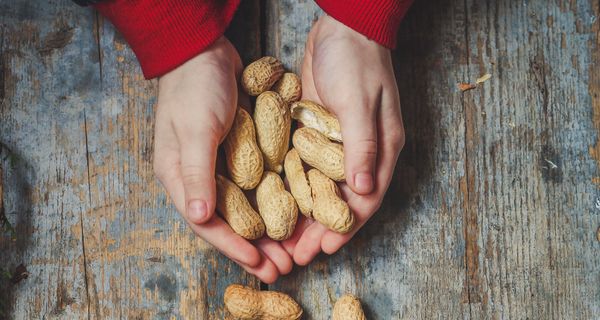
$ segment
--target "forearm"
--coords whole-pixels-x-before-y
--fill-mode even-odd
[[[205,50],[222,35],[229,24],[241,0],[213,1],[197,1],[175,0],[166,1],[156,0],[141,0],[137,1],[117,0],[99,2],[93,5],[103,16],[110,20],[123,35],[135,53],[139,61],[146,78],[154,78],[174,69]]]
[[[374,41],[388,48],[393,49],[396,45],[397,31],[404,16],[413,2],[413,0],[348,0],[344,1],[334,0],[315,0],[318,5],[328,14],[337,20]]]

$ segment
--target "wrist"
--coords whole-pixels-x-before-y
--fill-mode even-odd
[[[231,53],[236,51],[233,46],[223,35],[205,50],[194,57],[185,62],[179,66],[160,77],[159,82],[160,84],[161,80],[183,76],[197,76],[197,74],[202,67],[210,65],[224,68],[233,64],[232,60],[236,55]]]
[[[318,22],[315,26],[317,27],[316,34],[316,38],[322,41],[336,41],[340,40],[351,41],[358,44],[389,52],[390,49],[368,38],[364,35],[353,29],[329,15],[324,15],[320,17]]]

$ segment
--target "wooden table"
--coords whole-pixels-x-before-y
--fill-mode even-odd
[[[320,256],[309,267],[297,269],[268,288],[286,291],[303,304],[307,319],[328,319],[337,296],[350,291],[361,297],[370,319],[600,319],[600,242],[596,235],[600,220],[600,1],[596,0],[417,1],[402,24],[395,60],[408,139],[382,209],[344,249],[332,256]],[[0,148],[5,215],[15,233],[5,228],[0,239],[0,305],[4,319],[222,319],[225,315],[221,298],[226,285],[238,283],[267,288],[191,233],[152,175],[153,112],[156,107],[156,81],[144,81],[133,53],[112,26],[95,12],[64,1],[0,0]],[[228,33],[246,63],[267,53],[281,58],[287,68],[298,72],[303,53],[305,37],[313,21],[322,14],[312,1],[244,1]],[[478,88],[463,93],[457,90],[457,82],[471,82],[487,72],[493,77]]]

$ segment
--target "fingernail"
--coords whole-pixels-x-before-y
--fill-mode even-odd
[[[192,221],[203,221],[206,217],[208,213],[206,202],[201,200],[193,200],[189,202],[188,209],[188,215]]]
[[[373,187],[373,180],[371,174],[365,173],[356,173],[354,179],[355,187],[359,190],[363,192],[371,192],[371,191]]]

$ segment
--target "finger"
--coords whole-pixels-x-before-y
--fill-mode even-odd
[[[257,240],[253,243],[274,263],[277,268],[279,273],[282,275],[288,274],[292,270],[293,262],[291,257],[282,246],[281,244],[272,240],[265,238]]]
[[[189,224],[192,230],[199,236],[212,245],[229,258],[239,263],[250,267],[257,266],[261,263],[261,257],[259,251],[250,242],[233,232],[229,225],[221,218],[215,216],[214,218],[201,225],[190,223]]]
[[[227,223],[219,217],[215,217],[203,225],[196,224],[189,220],[182,213],[182,215],[194,233],[212,245],[228,257],[237,262],[252,267],[259,265],[261,262],[261,255],[257,248],[240,236],[234,233]],[[172,199],[176,207],[179,212],[184,212],[185,208],[185,203],[184,186],[180,175],[180,171],[178,167],[173,167],[173,169],[161,171],[161,169],[156,170],[163,173],[159,175],[161,178],[161,182]],[[155,154],[159,155],[160,151]]]
[[[311,262],[321,251],[321,239],[328,229],[320,223],[313,223],[304,231],[295,248],[293,257],[295,262],[299,265],[304,266]]]
[[[262,257],[261,263],[254,267],[244,266],[246,265],[240,265],[243,269],[259,278],[263,282],[270,284],[274,283],[280,275],[278,270],[275,264],[267,257],[265,253],[261,253]]]
[[[344,148],[346,181],[354,192],[365,195],[371,193],[375,187],[374,175],[377,156],[377,139],[376,106],[367,106],[356,110],[345,110],[337,115],[339,119],[342,133]]]
[[[342,195],[347,199],[350,207],[355,215],[356,220],[356,224],[352,230],[346,234],[340,234],[330,231],[323,235],[321,242],[321,247],[324,252],[330,254],[334,253],[352,238],[355,234],[371,217],[379,207],[388,188],[392,178],[399,154],[404,142],[404,132],[401,115],[399,109],[399,98],[396,91],[392,91],[389,96],[384,95],[382,101],[383,105],[379,117],[379,157],[377,161],[377,171],[375,191],[371,194],[366,196],[354,193],[348,186],[341,186]]]
[[[218,145],[219,141],[215,136],[210,133],[204,133],[191,130],[194,134],[187,133],[180,139],[181,167],[181,174],[184,187],[185,201],[186,206],[184,211],[188,219],[195,224],[200,224],[208,222],[214,213],[216,200],[215,171],[215,165]]]
[[[296,225],[296,227],[292,235],[289,239],[282,241],[281,243],[283,247],[291,257],[294,255],[295,248],[304,231],[315,221],[307,218],[305,216],[301,215]]]

